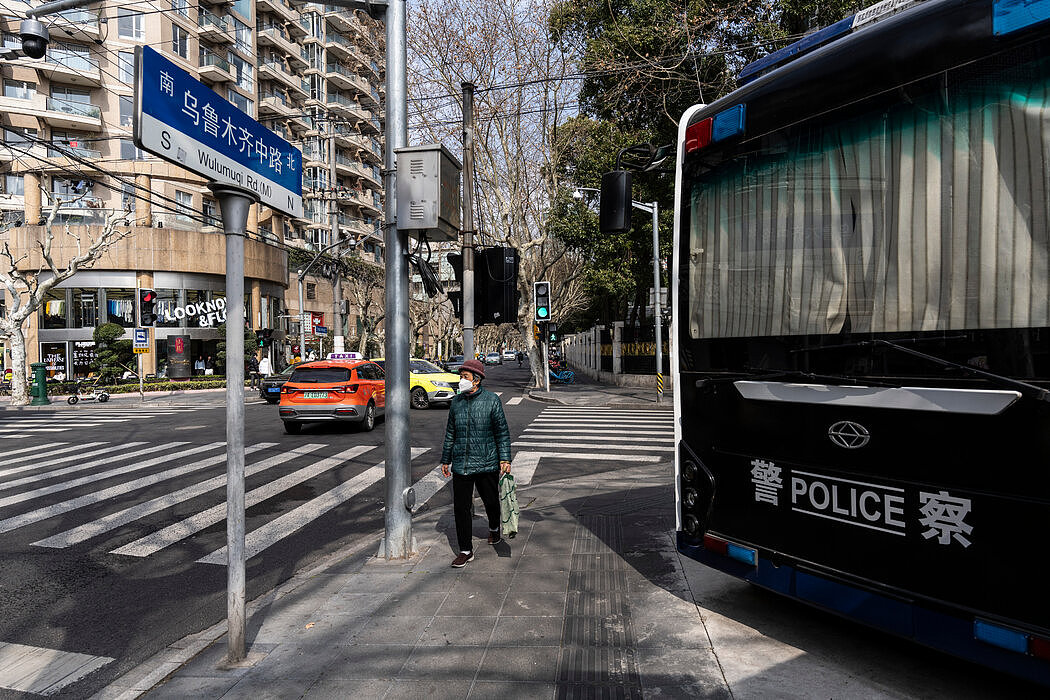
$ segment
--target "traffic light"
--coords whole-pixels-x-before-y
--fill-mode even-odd
[[[555,344],[559,341],[559,337],[558,326],[556,323],[550,323],[547,330],[548,340],[549,344]]]
[[[618,233],[631,229],[632,198],[632,176],[630,171],[618,170],[602,174],[599,209],[599,228],[602,233]]]
[[[265,348],[272,338],[273,331],[270,329],[258,329],[256,333],[259,348]]]
[[[495,247],[475,250],[474,259],[474,325],[513,323],[517,321],[520,293],[517,289],[517,281],[520,258],[518,251],[512,248]],[[463,255],[450,252],[447,257],[455,276],[462,289],[463,279]],[[463,315],[463,300],[462,291],[448,293],[457,317],[462,323]]]
[[[550,283],[546,281],[534,282],[534,293],[535,321],[542,322],[550,321],[551,313]]]
[[[139,289],[139,319],[141,327],[145,327],[154,326],[157,318],[155,308],[157,295],[154,289]]]

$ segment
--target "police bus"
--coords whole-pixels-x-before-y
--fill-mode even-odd
[[[678,544],[681,552],[752,583],[938,649],[1040,682],[1050,684],[1050,602],[1045,565],[1050,532],[1050,0],[890,0],[864,10],[748,66],[740,74],[741,88],[712,104],[690,108],[681,121],[678,154],[673,296]]]

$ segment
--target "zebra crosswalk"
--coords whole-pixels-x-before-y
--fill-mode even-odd
[[[130,421],[141,420],[145,417],[151,418],[169,416],[202,410],[224,408],[220,406],[178,407],[127,407],[91,406],[57,412],[7,413],[0,424],[0,441],[23,439],[34,437],[61,438],[61,433],[86,428],[113,427]],[[3,454],[13,454],[12,450],[4,450]]]
[[[122,543],[107,552],[113,555],[140,558],[152,556],[188,539],[205,532],[200,543],[214,548],[197,562],[226,565],[225,539],[208,530],[225,519],[226,454],[224,441],[200,444],[172,441],[147,445],[143,442],[78,445],[55,444],[41,454],[39,448],[5,452],[0,463],[0,536],[15,536],[25,527],[35,535],[47,530],[29,546],[61,550],[108,536]],[[253,487],[244,494],[247,509],[299,487],[323,492],[298,504],[247,533],[246,550],[250,559],[381,481],[384,475],[384,461],[368,459],[381,448],[376,445],[357,445],[324,457],[317,452],[329,446],[318,442],[282,449],[277,442],[261,442],[245,446],[245,475]],[[433,497],[445,483],[436,467],[416,483],[422,490],[417,507]],[[193,514],[174,522],[149,517],[190,506]],[[412,448],[413,460],[429,452],[430,448]],[[334,471],[346,469],[350,476],[334,476]]]
[[[518,486],[530,484],[542,458],[570,458],[593,461],[628,462],[656,462],[669,459],[673,451],[673,414],[669,411],[648,409],[626,410],[610,408],[578,407],[547,407],[533,420],[512,444],[514,452],[513,472]]]

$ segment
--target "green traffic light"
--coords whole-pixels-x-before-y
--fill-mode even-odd
[[[537,309],[537,315],[542,318],[546,318],[548,315],[548,309],[544,307],[541,307]]]

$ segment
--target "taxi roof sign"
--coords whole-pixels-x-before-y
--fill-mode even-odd
[[[336,353],[334,352],[327,355],[326,359],[331,360],[353,360],[364,359],[364,357],[361,353],[355,352],[348,352]]]

